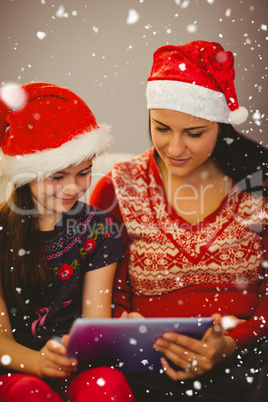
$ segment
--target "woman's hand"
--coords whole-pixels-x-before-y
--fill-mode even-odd
[[[158,338],[154,344],[154,348],[163,354],[167,358],[183,369],[177,371],[170,367],[170,366],[165,358],[161,358],[162,365],[164,370],[169,377],[175,381],[193,378],[213,369],[213,368],[222,364],[227,364],[235,359],[237,352],[237,345],[233,338],[224,335],[221,325],[221,317],[218,313],[212,316],[214,321],[213,326],[207,330],[202,340],[196,340],[196,339],[170,332],[164,334],[162,338]]]
[[[50,339],[42,349],[41,348],[40,355],[39,363],[40,371],[40,377],[49,379],[56,378],[66,378],[71,376],[77,369],[77,365],[78,363],[76,359],[67,357],[67,348],[66,348],[69,335],[64,335],[62,339],[62,343],[60,343],[55,340]]]

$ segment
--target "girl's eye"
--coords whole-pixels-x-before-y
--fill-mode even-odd
[[[51,180],[59,180],[63,179],[63,176],[49,176],[48,179]]]
[[[92,172],[90,171],[83,173],[79,173],[78,176],[87,176]]]
[[[82,177],[80,176],[84,177],[82,176],[88,176],[89,174],[89,172],[85,173],[79,173],[78,176]]]

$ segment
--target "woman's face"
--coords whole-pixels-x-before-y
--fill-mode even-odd
[[[50,176],[46,179],[39,181],[34,181],[29,184],[35,207],[40,214],[56,214],[65,212],[71,209],[79,198],[86,192],[90,185],[91,181],[91,175],[92,159],[88,159],[75,166],[71,166]]]
[[[218,123],[195,117],[181,112],[164,109],[152,109],[150,112],[151,137],[155,148],[161,159],[166,169],[173,175],[179,177],[184,177],[193,172],[204,164],[208,160],[214,149],[217,141],[219,129]]]

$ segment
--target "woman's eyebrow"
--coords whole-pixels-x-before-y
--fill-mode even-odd
[[[166,127],[170,127],[169,126],[155,119],[151,119],[156,123],[162,125]]]
[[[194,130],[199,129],[206,128],[209,126],[207,125],[203,126],[197,126],[186,128],[185,127],[185,131]],[[156,123],[159,124],[168,128],[169,128],[169,126],[155,119],[151,119]]]
[[[207,125],[203,126],[197,126],[193,127],[185,128],[185,131],[194,130],[199,129],[206,128],[209,126]]]

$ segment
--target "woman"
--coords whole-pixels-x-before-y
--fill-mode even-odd
[[[210,400],[236,401],[252,387],[253,376],[244,361],[255,368],[254,350],[268,334],[268,301],[265,289],[267,285],[265,255],[268,237],[266,229],[268,207],[264,183],[267,178],[267,151],[236,132],[232,125],[241,123],[247,119],[247,111],[239,106],[234,85],[234,56],[215,42],[196,41],[180,46],[165,46],[156,50],[147,88],[147,106],[150,111],[150,132],[153,148],[127,162],[119,163],[98,184],[92,195],[91,203],[114,214],[126,229],[123,238],[127,258],[118,265],[114,294],[114,316],[166,317],[171,316],[193,317],[214,316],[214,325],[200,341],[169,332],[155,342],[153,347],[178,366],[178,371],[171,367],[166,359],[162,358],[164,375],[132,376],[133,386],[138,399],[163,400],[177,396],[179,401],[188,396],[206,397]],[[244,360],[240,364],[241,353]]]
[[[107,367],[99,367],[91,370],[79,366],[77,360],[67,355],[68,334],[74,319],[81,316],[99,318],[111,316],[111,293],[117,261],[123,257],[120,239],[116,239],[112,232],[113,220],[111,216],[99,214],[97,209],[79,201],[90,185],[91,179],[92,158],[107,149],[110,137],[108,127],[98,126],[94,116],[86,104],[69,89],[46,83],[31,83],[0,93],[0,133],[2,153],[2,164],[9,184],[13,189],[9,199],[0,206],[0,389],[0,401],[10,402],[29,401],[81,401],[96,400],[105,401],[113,399],[123,402],[134,399],[128,384],[122,373]]]

